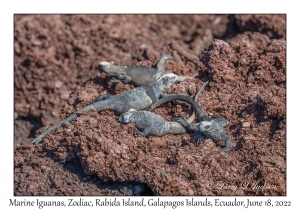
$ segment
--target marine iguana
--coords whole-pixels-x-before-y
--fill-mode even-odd
[[[207,138],[211,138],[214,142],[219,141],[225,141],[225,147],[221,149],[226,152],[230,152],[231,141],[231,137],[225,133],[224,126],[228,126],[229,122],[230,121],[221,119],[219,116],[209,117],[207,116],[201,106],[195,101],[187,95],[177,94],[179,95],[173,94],[165,97],[161,99],[157,102],[151,105],[148,111],[152,112],[151,111],[158,106],[164,103],[175,100],[181,100],[186,102],[190,104],[194,110],[197,117],[200,123],[194,123],[192,124],[183,119],[176,118],[175,121],[181,124],[189,130],[194,131],[196,135],[196,144],[197,146],[201,143]]]
[[[186,128],[181,125],[180,123],[176,122],[169,122],[162,117],[152,112],[145,111],[141,111],[131,110],[127,112],[122,114],[121,114],[119,118],[119,122],[126,124],[134,122],[135,123],[137,127],[135,130],[135,132],[143,136],[163,136],[167,134],[180,134],[185,133],[187,132]],[[137,130],[139,129],[143,131],[141,131]]]
[[[177,80],[177,75],[169,73],[171,74],[166,74],[157,80],[149,84],[132,89],[124,93],[117,96],[113,96],[109,94],[104,95],[100,96],[91,104],[81,109],[50,128],[37,137],[31,141],[31,144],[35,143],[39,143],[43,137],[64,123],[72,120],[77,117],[77,113],[82,113],[94,108],[98,111],[109,110],[113,110],[120,114],[127,112],[132,109],[136,110],[140,110],[145,109],[152,105],[154,103],[158,101],[160,97],[164,97],[168,95],[163,93],[170,88]]]
[[[170,59],[174,60],[172,59],[174,58],[168,55],[162,54],[161,58],[160,59],[157,64],[157,69],[154,68],[150,68],[131,66],[116,65],[112,62],[108,62],[104,61],[99,64],[97,69],[106,73],[112,77],[113,78],[109,81],[112,82],[121,82],[124,84],[130,83],[136,86],[144,85],[152,82],[156,80],[167,73],[164,69],[164,64],[165,60]],[[195,77],[191,77],[176,75],[178,77],[177,81],[182,81],[187,78],[193,78]]]
[[[135,123],[137,127],[135,131],[137,133],[143,136],[163,136],[169,133],[170,134],[180,134],[185,133],[187,132],[186,128],[181,125],[180,123],[176,122],[169,122],[162,117],[154,113],[147,111],[128,110],[130,111],[124,113],[120,115],[119,120],[119,122],[126,124],[134,122]],[[195,117],[195,111],[193,111],[193,113],[186,121],[190,126],[190,124],[195,127],[200,123],[195,124],[197,125],[191,124],[194,121]],[[197,100],[200,94],[207,84],[209,82],[206,82],[198,91],[196,95],[195,96],[195,100]],[[142,130],[144,131],[139,131],[138,129]]]
[[[213,142],[221,141],[225,141],[225,147],[220,149],[226,152],[230,152],[231,141],[231,137],[225,133],[224,127],[228,125],[230,121],[226,120],[225,120],[218,116],[208,117],[209,116],[206,116],[202,117],[200,122],[197,127],[196,124],[191,124],[191,123],[184,119],[175,119],[175,121],[181,124],[189,130],[193,130],[195,132],[196,136],[196,144],[197,146],[201,143],[207,138],[204,137],[211,138]]]

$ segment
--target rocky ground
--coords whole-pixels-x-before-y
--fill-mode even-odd
[[[14,161],[14,195],[286,195],[286,15],[14,15],[14,22],[14,123],[15,156]],[[218,115],[231,121],[226,131],[232,138],[231,153],[220,152],[223,143],[213,143],[210,139],[198,147],[193,142],[196,136],[192,133],[177,135],[168,134],[162,137],[144,137],[134,134],[134,124],[124,125],[117,122],[118,114],[111,111],[96,112],[92,110],[55,130],[45,137],[43,143],[38,145],[29,145],[30,140],[53,124],[85,106],[98,96],[107,93],[117,95],[133,88],[132,84],[114,84],[109,81],[109,77],[96,69],[100,61],[113,61],[118,64],[154,67],[162,53],[174,56],[174,61],[168,60],[165,64],[166,71],[188,76],[197,75],[194,79],[189,79],[172,86],[168,93],[186,93],[193,96],[205,81],[211,80],[197,101],[209,115]],[[175,101],[163,105],[154,111],[170,121],[173,116],[188,116],[191,112],[190,106],[183,102]]]

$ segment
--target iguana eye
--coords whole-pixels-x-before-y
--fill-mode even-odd
[[[208,129],[212,126],[208,125],[205,125],[204,128],[206,129]]]
[[[163,77],[165,78],[162,78],[164,86],[165,85],[167,85],[169,81],[167,77]]]

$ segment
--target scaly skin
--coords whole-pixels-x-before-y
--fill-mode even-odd
[[[167,96],[164,92],[170,88],[177,80],[177,76],[173,74],[166,74],[154,82],[147,85],[141,86],[130,90],[124,93],[117,96],[108,95],[100,96],[91,104],[76,112],[78,113],[82,113],[87,111],[91,109],[96,109],[97,111],[108,110],[113,110],[120,114],[127,112],[130,110],[139,110],[146,109],[154,103],[158,101],[160,97]],[[36,138],[31,141],[31,144],[35,143],[39,143],[43,137],[64,123],[72,120],[76,118],[78,114],[74,113],[57,124],[51,127]]]

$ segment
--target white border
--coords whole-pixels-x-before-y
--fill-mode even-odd
[[[264,1],[253,0],[249,1],[240,1],[236,0],[232,1],[217,0],[211,1],[192,1],[188,0],[182,1],[155,0],[147,1],[87,1],[61,1],[55,0],[47,1],[27,0],[19,1],[1,1],[0,5],[1,11],[0,25],[1,25],[0,41],[1,65],[0,75],[1,81],[0,85],[1,97],[1,112],[0,128],[2,132],[0,157],[1,165],[1,185],[0,206],[8,207],[9,203],[9,199],[37,199],[33,197],[13,197],[13,190],[13,99],[13,14],[16,13],[116,13],[170,13],[174,14],[179,13],[210,13],[214,14],[219,13],[225,14],[250,13],[286,13],[287,15],[287,81],[287,100],[288,104],[287,117],[288,121],[287,130],[287,197],[237,197],[242,200],[245,199],[265,200],[269,198],[273,200],[288,200],[292,201],[292,209],[300,208],[298,195],[299,189],[299,183],[295,176],[300,175],[299,164],[299,144],[298,135],[299,125],[298,120],[299,110],[298,93],[299,83],[299,35],[299,12],[296,5],[291,2],[270,0]],[[69,197],[41,197],[45,200],[65,200]],[[184,200],[188,197],[163,197],[163,199],[174,201],[179,199]],[[220,197],[224,200],[231,200],[235,197]],[[93,200],[97,197],[83,197],[87,200]],[[208,197],[212,200],[218,197]],[[197,197],[201,200],[205,197]],[[119,200],[124,197],[118,197]]]

